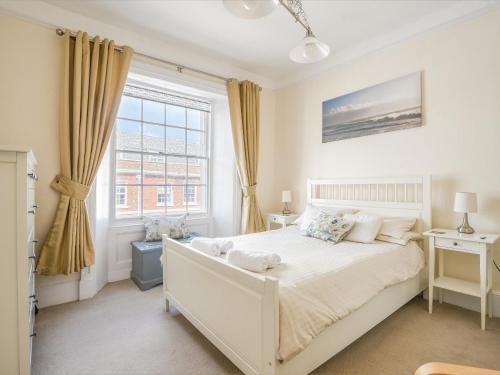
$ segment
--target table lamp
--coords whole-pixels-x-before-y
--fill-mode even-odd
[[[454,211],[464,214],[462,223],[457,229],[458,233],[470,234],[474,233],[474,229],[469,225],[468,220],[468,213],[473,213],[477,212],[477,198],[476,193],[464,192],[457,192],[455,196]]]
[[[289,215],[291,212],[288,207],[288,203],[292,201],[291,196],[291,191],[282,191],[282,202],[284,203],[284,207],[282,213],[284,215]]]

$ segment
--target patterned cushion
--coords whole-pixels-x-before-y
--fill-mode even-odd
[[[311,237],[317,238],[326,241],[330,241],[336,243],[340,242],[349,232],[353,228],[354,224],[353,222],[345,220],[345,219],[324,213],[321,213],[317,218],[313,220],[306,230],[306,234]]]
[[[162,235],[167,234],[169,238],[176,239],[181,239],[185,238],[189,236],[189,231],[186,225],[186,214],[174,217],[169,217],[165,216],[161,217],[147,217],[144,219],[146,232],[145,241],[158,241],[162,240]]]

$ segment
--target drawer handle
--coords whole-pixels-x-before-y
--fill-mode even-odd
[[[37,335],[36,332],[34,332],[30,334],[30,337],[35,337]]]
[[[38,176],[33,172],[31,173],[29,173],[28,176],[32,179],[36,181],[38,180]]]
[[[32,260],[36,259],[36,256],[32,255],[33,256],[29,256],[28,259],[34,259]]]
[[[38,241],[39,240],[35,239],[31,241],[35,244],[39,243],[38,242]]]
[[[36,298],[36,294],[32,294],[34,295],[30,295],[29,298]]]
[[[35,214],[35,210],[29,210],[28,213],[31,214]]]
[[[454,247],[455,246],[458,246],[458,243],[457,242],[453,242]]]
[[[36,209],[37,207],[38,209],[38,204],[33,204],[33,206],[32,207]]]

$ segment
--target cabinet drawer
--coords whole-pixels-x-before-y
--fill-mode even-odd
[[[435,238],[435,247],[448,249],[452,250],[456,250],[468,252],[479,253],[481,244],[472,241],[460,240],[444,238]]]

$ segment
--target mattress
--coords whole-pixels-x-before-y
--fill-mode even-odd
[[[423,252],[415,242],[411,241],[405,246],[379,241],[369,244],[365,244],[346,241],[335,244],[302,235],[297,226],[293,225],[283,229],[232,237],[235,247],[242,250],[274,252],[281,256],[282,264],[262,274],[279,279],[279,359],[287,360],[302,350],[317,336],[327,328],[363,305],[385,288],[416,276],[424,266],[425,260]]]

